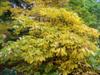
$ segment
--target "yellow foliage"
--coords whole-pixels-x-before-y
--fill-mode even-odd
[[[63,1],[59,0],[35,0],[37,6],[42,7],[60,7],[66,5],[69,0],[61,0]]]
[[[20,11],[19,8],[15,9],[11,9],[11,11],[15,11],[14,14],[17,15],[13,18],[15,19],[14,24],[12,28],[14,29],[14,35],[20,35],[21,31],[28,27],[30,27],[29,31],[27,35],[23,35],[19,37],[16,41],[7,42],[6,46],[1,50],[1,54],[0,59],[1,57],[0,61],[2,61],[2,58],[6,58],[6,61],[15,62],[23,61],[29,65],[31,66],[32,74],[34,74],[34,71],[32,70],[36,69],[33,67],[37,67],[38,69],[34,70],[36,71],[40,70],[39,69],[37,66],[49,64],[49,63],[53,65],[53,67],[63,75],[66,75],[72,72],[76,67],[77,70],[81,62],[85,62],[85,58],[91,53],[95,50],[97,49],[96,43],[95,42],[99,35],[99,32],[96,30],[85,25],[84,23],[77,14],[71,11],[67,11],[63,8],[49,7],[48,3],[52,4],[53,0],[35,0],[41,4],[43,1],[43,6],[48,6],[46,7],[42,7],[40,4],[41,8],[36,7],[29,11],[25,15],[25,11],[24,11],[21,9]],[[62,2],[66,0],[57,0],[57,1],[58,2]],[[54,4],[55,6],[56,0],[55,0],[54,0]],[[58,5],[59,7],[59,3],[57,3],[57,7]],[[19,66],[19,65],[20,64],[16,65]],[[23,71],[25,72],[24,69]],[[30,73],[29,75],[31,75]]]

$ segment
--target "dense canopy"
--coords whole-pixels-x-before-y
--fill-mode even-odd
[[[65,9],[66,3],[67,5],[70,0],[33,0],[26,0],[26,2],[24,0],[22,1],[18,0],[18,2],[16,3],[16,7],[12,7],[10,6],[12,2],[1,0],[1,1],[0,10],[1,8],[0,15],[4,15],[4,11],[7,10],[7,15],[10,15],[8,16],[4,16],[0,18],[1,22],[0,24],[2,25],[6,24],[11,26],[10,28],[8,27],[6,31],[0,35],[1,36],[0,43],[0,66],[12,69],[14,69],[19,73],[23,73],[23,75],[72,75],[80,75],[82,72],[82,75],[88,74],[89,75],[94,74],[99,75],[99,72],[92,69],[91,63],[90,65],[87,60],[92,53],[93,56],[98,49],[99,51],[98,42],[99,37],[100,33],[99,30],[97,30],[88,26],[83,19],[78,16],[78,13],[74,13],[76,12],[71,10]],[[23,2],[30,4],[34,3],[30,10],[28,7],[24,9],[24,8],[20,6],[20,2],[24,3]],[[5,22],[4,18],[9,17],[9,22],[8,19]]]

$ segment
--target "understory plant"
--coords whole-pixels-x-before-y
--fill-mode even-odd
[[[39,5],[39,7],[37,6],[33,8],[29,11],[25,10],[18,10],[19,8],[12,9],[17,11],[14,11],[15,16],[14,17],[13,16],[14,20],[12,23],[13,26],[9,29],[8,28],[8,33],[7,38],[4,38],[1,44],[2,48],[0,50],[0,65],[3,65],[9,68],[13,69],[13,68],[17,70],[17,72],[23,73],[23,75],[66,75],[70,74],[75,75],[75,73],[76,71],[81,74],[81,73],[84,74],[84,72],[89,72],[94,71],[90,68],[92,67],[87,63],[86,59],[89,55],[94,53],[98,47],[97,46],[97,40],[99,36],[99,32],[95,29],[88,27],[76,13],[69,11],[68,11],[60,6],[61,7],[55,6],[56,7],[47,4],[46,7]]]

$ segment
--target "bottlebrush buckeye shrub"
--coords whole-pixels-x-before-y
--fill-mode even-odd
[[[96,39],[98,38],[99,32],[96,31],[96,30],[85,25],[83,21],[74,13],[66,10],[62,8],[56,9],[58,8],[39,8],[35,9],[32,9],[31,13],[31,17],[25,16],[26,15],[21,15],[17,16],[15,22],[14,20],[14,25],[12,28],[13,30],[11,34],[15,39],[17,36],[17,39],[13,40],[8,40],[0,51],[0,64],[5,64],[11,67],[11,68],[15,68],[19,71],[17,72],[23,72],[24,74],[25,75],[49,75],[66,75],[73,72],[76,68],[77,69],[84,71],[85,67],[87,70],[91,68],[87,65],[86,60],[86,58],[89,54],[94,52],[97,49],[96,44]]]
[[[57,7],[62,7],[66,5],[66,2],[67,4],[69,0],[61,0],[63,1],[59,0],[35,0],[36,4],[39,6],[44,6],[44,7],[48,6],[52,7],[50,6]]]
[[[0,17],[2,15],[4,11],[9,9],[10,8],[9,3],[8,1],[4,0],[0,0]]]

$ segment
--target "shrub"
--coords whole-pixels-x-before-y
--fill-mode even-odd
[[[85,67],[86,68],[85,70],[86,72],[91,70],[91,67],[87,65],[86,59],[89,55],[89,54],[94,52],[97,48],[96,44],[97,44],[96,40],[98,39],[99,33],[98,31],[85,25],[83,21],[79,18],[77,14],[70,11],[67,11],[63,8],[49,7],[45,7],[45,8],[41,6],[41,8],[39,8],[37,7],[29,11],[25,14],[24,15],[22,11],[20,14],[15,14],[18,15],[14,17],[13,27],[10,29],[9,34],[11,34],[11,36],[7,36],[14,39],[9,39],[5,42],[3,43],[3,47],[0,51],[0,64],[6,65],[7,66],[11,68],[17,68],[15,69],[19,72],[23,72],[24,74],[25,75],[49,75],[57,75],[61,74],[63,75],[67,75],[71,73],[75,70],[82,70],[83,73]],[[16,9],[18,12],[17,8]]]

